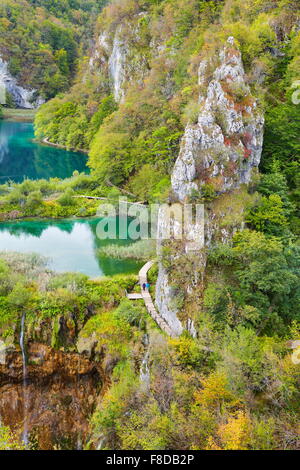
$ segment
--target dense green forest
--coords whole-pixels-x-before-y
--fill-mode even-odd
[[[65,1],[3,0],[0,6],[0,53],[2,58],[8,61],[11,74],[16,77],[21,85],[37,89],[45,99],[51,98],[61,91],[66,91],[69,87],[77,67],[77,62],[80,56],[88,50],[89,40],[93,34],[94,18],[98,13],[105,2],[104,0]]]
[[[300,71],[300,8],[298,0],[112,0],[98,16],[91,58],[83,56],[77,46],[91,34],[86,21],[102,2],[29,2],[5,1],[0,25],[6,33],[0,40],[10,59],[11,72],[21,77],[23,60],[35,64],[22,79],[40,87],[50,100],[38,110],[35,122],[36,137],[72,149],[87,151],[90,175],[75,173],[69,180],[26,181],[18,185],[8,183],[0,187],[0,218],[91,216],[96,214],[98,202],[73,197],[80,195],[104,197],[114,204],[125,193],[132,202],[172,202],[171,176],[186,126],[198,124],[199,98],[212,71],[207,67],[199,81],[199,66],[204,59],[215,57],[229,36],[233,36],[241,53],[249,88],[265,118],[262,157],[258,172],[254,173],[250,183],[222,194],[211,180],[190,196],[189,202],[204,202],[211,211],[225,212],[224,206],[233,210],[221,226],[234,234],[227,243],[218,242],[209,247],[204,274],[193,295],[189,295],[192,266],[176,243],[165,245],[150,273],[151,293],[154,297],[159,264],[171,276],[174,298],[180,319],[193,318],[197,335],[191,335],[186,329],[179,337],[169,338],[153,323],[140,300],[134,305],[124,298],[124,289],[133,290],[136,279],[122,278],[93,282],[76,274],[42,277],[46,269],[41,260],[22,260],[3,254],[0,266],[0,328],[3,335],[10,337],[22,309],[29,313],[28,336],[34,339],[34,322],[49,320],[52,324],[51,347],[75,351],[78,338],[94,338],[96,360],[105,363],[109,372],[106,387],[92,414],[86,448],[156,450],[173,449],[246,450],[298,449],[300,445],[299,420],[300,367],[291,358],[290,340],[300,340],[300,139],[299,87]],[[150,383],[146,388],[140,379],[140,367],[144,352],[143,343],[145,333],[150,337],[149,353]],[[58,327],[59,314],[77,330],[71,342],[59,342]],[[125,79],[117,78],[122,90],[116,93],[116,65],[111,58],[116,47],[127,52],[121,60]],[[249,104],[242,89],[226,90],[238,109]],[[37,66],[46,63],[42,75]],[[17,16],[19,26],[11,27]],[[80,65],[74,78],[78,56]],[[34,42],[30,30],[37,36]],[[115,256],[123,256],[117,249]]]

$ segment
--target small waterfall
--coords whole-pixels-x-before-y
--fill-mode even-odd
[[[143,343],[145,347],[145,352],[140,369],[140,380],[143,386],[146,390],[148,390],[150,386],[150,373],[149,362],[150,354],[149,345],[150,347],[149,336],[145,334],[143,339]]]
[[[23,431],[22,435],[22,439],[26,447],[28,444],[28,416],[27,383],[27,364],[26,360],[25,341],[25,324],[26,314],[23,312],[21,321],[20,344],[22,354],[23,368],[23,388],[24,418]]]

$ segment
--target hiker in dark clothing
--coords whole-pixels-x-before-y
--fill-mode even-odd
[[[144,282],[142,286],[144,292],[146,289],[146,285]]]

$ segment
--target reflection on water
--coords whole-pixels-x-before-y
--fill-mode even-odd
[[[118,260],[97,255],[97,249],[105,245],[114,243],[119,244],[125,244],[129,242],[121,241],[99,240],[96,235],[96,230],[99,219],[84,219],[72,220],[70,219],[58,221],[40,220],[11,222],[0,224],[0,251],[6,250],[24,253],[34,252],[50,258],[50,267],[57,272],[71,272],[69,271],[81,272],[93,278],[104,275],[109,276],[120,273],[136,273],[141,265],[133,260]]]
[[[0,121],[0,184],[10,179],[20,183],[24,178],[37,179],[48,178],[52,177],[65,178],[71,176],[74,170],[81,172],[87,171],[86,162],[87,158],[84,154],[76,152],[70,152],[60,149],[32,142],[34,138],[33,123],[28,123],[5,121]]]

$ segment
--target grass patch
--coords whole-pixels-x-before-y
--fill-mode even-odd
[[[156,240],[141,240],[127,246],[123,246],[109,245],[98,250],[98,255],[118,259],[129,259],[145,261],[152,259],[156,256]]]
[[[7,120],[17,121],[24,122],[33,122],[37,111],[36,109],[17,109],[7,108],[3,107],[3,118]]]

